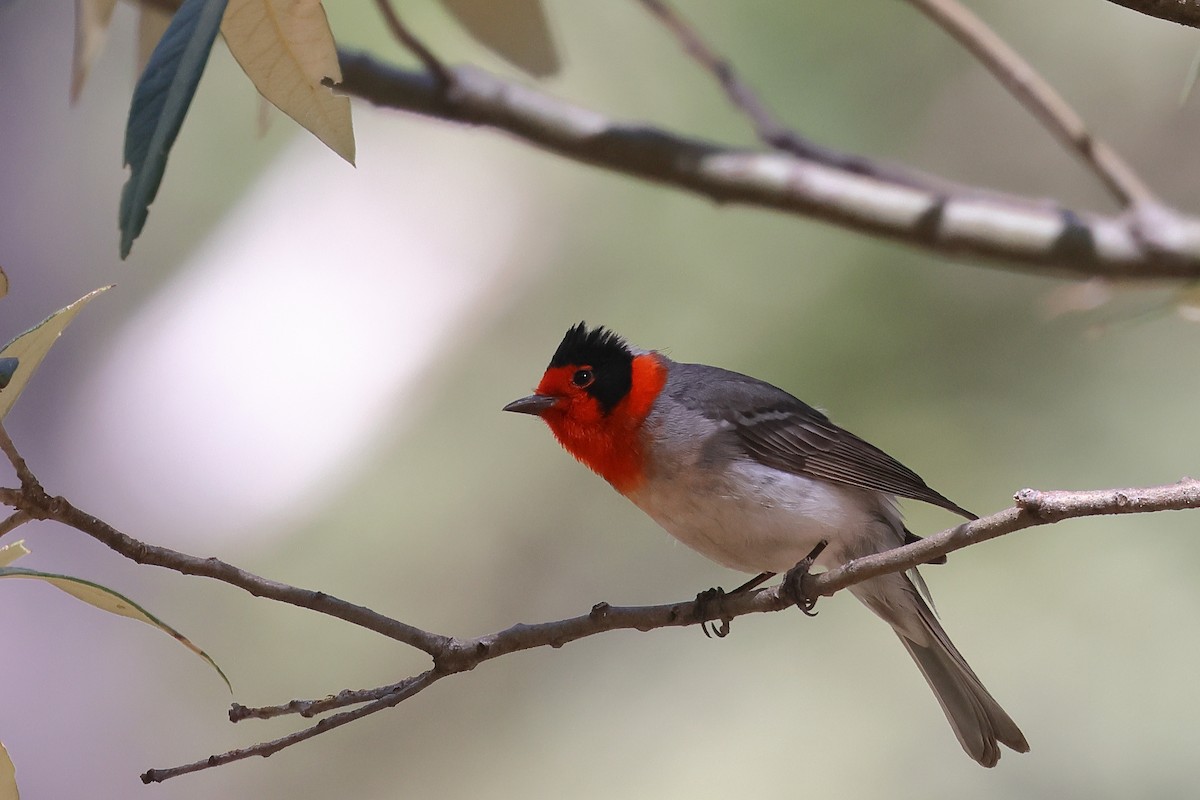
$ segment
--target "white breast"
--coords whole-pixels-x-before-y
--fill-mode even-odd
[[[890,499],[878,493],[775,470],[748,459],[736,459],[715,470],[693,463],[682,469],[658,470],[629,498],[678,540],[718,563],[745,572],[785,572],[802,559],[824,538],[830,545],[818,563],[828,567],[855,557],[897,546],[903,540],[902,525]]]

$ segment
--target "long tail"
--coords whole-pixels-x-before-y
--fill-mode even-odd
[[[990,694],[955,647],[912,581],[904,574],[893,574],[866,581],[851,588],[853,593],[874,612],[890,624],[921,671],[941,706],[957,738],[968,755],[985,767],[996,766],[1001,754],[999,742],[1018,752],[1028,752],[1029,746],[1020,729]]]

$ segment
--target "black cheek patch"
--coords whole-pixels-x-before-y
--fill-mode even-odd
[[[607,364],[594,366],[595,380],[585,391],[598,402],[604,414],[610,413],[617,404],[628,395],[632,386],[632,358],[625,361],[616,360]]]

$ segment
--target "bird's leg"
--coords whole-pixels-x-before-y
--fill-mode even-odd
[[[747,581],[731,592],[725,592],[722,587],[714,587],[698,593],[695,600],[696,606],[696,616],[701,622],[702,630],[706,637],[710,638],[715,635],[719,638],[724,638],[730,631],[731,618],[725,617],[720,617],[719,625],[715,623],[710,631],[707,618],[709,606],[715,602],[720,606],[724,598],[741,594],[750,591],[776,574],[771,572],[764,572]]]
[[[749,591],[757,587],[766,581],[775,576],[775,572],[764,572],[747,581],[736,589],[729,593],[729,595],[738,595]]]
[[[811,578],[810,570],[816,560],[828,545],[828,540],[821,540],[807,556],[786,573],[781,587],[795,603],[806,616],[816,616],[817,612],[813,610],[818,598],[809,594],[805,586],[805,581]]]

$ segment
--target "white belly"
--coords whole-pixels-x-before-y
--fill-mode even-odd
[[[892,502],[878,493],[785,473],[746,459],[730,464],[736,479],[718,476],[707,470],[695,470],[686,478],[675,475],[653,477],[629,495],[631,500],[681,542],[720,564],[746,572],[785,572],[810,553],[821,539],[830,543],[818,563],[827,568],[855,557],[901,545],[903,528]]]

